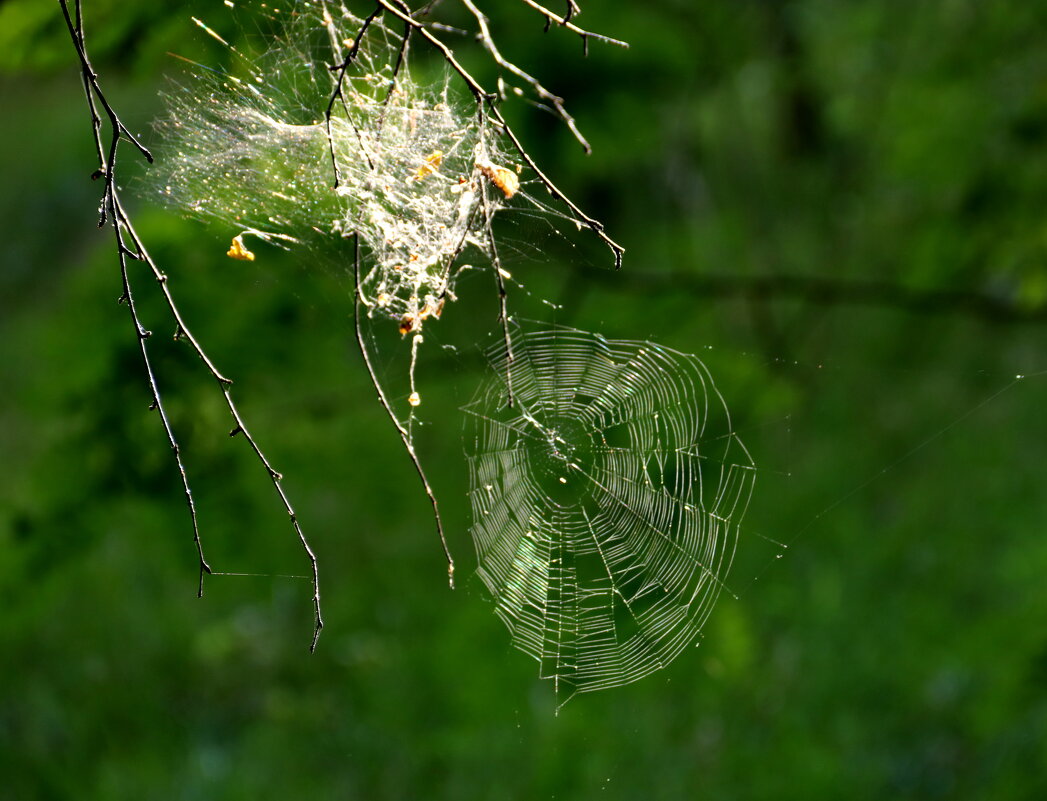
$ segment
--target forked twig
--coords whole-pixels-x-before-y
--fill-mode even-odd
[[[196,509],[181,451],[162,401],[146,342],[150,334],[141,323],[133,296],[127,261],[131,259],[147,264],[159,286],[169,311],[176,324],[176,338],[186,340],[218,384],[235,425],[230,435],[242,434],[268,474],[282,502],[311,565],[315,625],[310,650],[314,651],[323,625],[320,603],[317,559],[306,538],[281,484],[282,476],[273,467],[250,433],[231,396],[230,388],[232,381],[220,373],[187,326],[170,291],[167,277],[149,255],[119,200],[115,172],[120,138],[128,139],[150,163],[153,157],[135,138],[122,123],[102,91],[87,53],[83,31],[81,0],[75,0],[75,21],[69,11],[68,0],[58,0],[80,62],[82,80],[90,112],[99,165],[93,177],[104,177],[105,183],[100,211],[99,228],[109,222],[114,233],[123,289],[120,301],[128,306],[136,334],[152,398],[151,408],[158,411],[180,475],[188,506],[199,558],[200,577],[198,595],[203,594],[203,575],[213,573],[204,556]],[[108,150],[102,144],[102,122],[97,110],[96,98],[110,121],[111,134]]]
[[[456,72],[473,94],[481,124],[486,124],[488,112],[552,195],[564,203],[579,222],[586,224],[604,240],[614,255],[616,267],[620,267],[623,248],[607,236],[601,223],[585,214],[536,166],[495,106],[498,96],[487,92],[457,60],[452,49],[412,16],[410,9],[402,0],[376,0],[375,10],[363,20],[346,57],[340,57],[337,37],[331,36],[338,63],[330,68],[335,75],[334,86],[324,115],[336,189],[340,183],[341,172],[332,134],[332,114],[339,99],[348,118],[349,112],[345,102],[344,85],[348,68],[354,61],[364,37],[379,14],[386,11],[404,23],[404,29],[385,104],[389,102],[404,61],[409,38],[415,31],[440,52],[446,62]],[[414,448],[410,431],[401,422],[392,408],[373,366],[362,331],[360,306],[365,305],[360,276],[359,230],[354,235],[354,323],[357,345],[379,400],[396,429],[421,481],[432,508],[437,529],[448,563],[449,582],[453,588],[454,564],[443,528],[437,500]],[[493,214],[486,182],[481,182],[482,212],[485,219],[485,234],[499,292],[499,315],[507,354],[506,373],[509,406],[513,406],[512,363],[514,356],[510,331],[504,273],[490,224]],[[539,95],[553,103],[576,136],[588,147],[570,116],[563,107],[563,100],[546,91],[536,80],[502,58],[490,36],[486,18],[470,0],[462,0],[476,17],[488,50],[500,65],[529,81]],[[466,242],[467,229],[444,270],[446,278]],[[575,3],[569,2],[567,18],[578,10]],[[384,121],[384,106],[378,130]],[[369,161],[368,165],[373,172],[375,165]]]
[[[527,165],[535,174],[551,194],[566,205],[581,223],[585,224],[611,249],[615,263],[615,270],[620,269],[625,248],[606,234],[603,224],[598,220],[588,215],[554,184],[550,178],[540,169],[535,161],[525,149],[515,133],[508,124],[497,107],[493,103],[489,106],[491,113],[517,152]]]
[[[381,13],[381,8],[376,8],[363,22],[359,33],[353,42],[348,52],[340,63],[329,67],[330,71],[338,73],[336,84],[325,111],[325,129],[329,147],[335,179],[333,187],[337,190],[341,185],[341,175],[334,148],[332,129],[332,114],[336,102],[340,102],[347,120],[354,130],[369,167],[373,170],[374,166],[369,150],[352,118],[343,90],[346,71],[357,58],[361,44],[368,28]],[[331,33],[332,47],[339,48],[339,43],[333,31],[333,21],[325,14],[325,20]]]
[[[580,222],[588,227],[611,249],[615,262],[615,268],[620,269],[625,249],[605,233],[603,224],[596,219],[586,214],[564,193],[552,181],[537,165],[499,111],[496,104],[498,96],[487,91],[459,62],[450,48],[424,25],[399,8],[390,0],[376,0],[377,4],[419,32],[422,37],[440,52],[445,61],[460,77],[473,94],[477,102],[487,104],[491,114],[525,163],[535,174],[553,197],[567,206]]]
[[[553,24],[566,29],[580,36],[583,42],[583,47],[587,55],[588,42],[590,38],[609,44],[625,48],[629,47],[627,42],[580,28],[571,22],[571,18],[576,14],[580,13],[580,9],[574,0],[568,0],[567,12],[562,16],[541,5],[533,0],[520,0],[546,18],[546,30]]]
[[[460,0],[475,18],[479,29],[479,40],[498,66],[529,84],[537,96],[551,106],[551,110],[563,121],[587,154],[591,153],[591,146],[579,129],[573,117],[566,111],[563,98],[547,90],[535,77],[504,57],[496,45],[489,27],[489,18],[470,0]]]
[[[105,183],[100,207],[98,227],[103,227],[107,221],[112,220],[121,275],[122,292],[119,301],[127,306],[135,331],[152,399],[150,407],[158,412],[179,473],[188,508],[199,561],[198,598],[203,596],[204,575],[213,572],[204,555],[197,513],[187,473],[169,417],[162,401],[146,343],[151,333],[142,325],[137,310],[127,268],[128,257],[138,259],[138,254],[127,248],[124,242],[120,221],[122,214],[116,195],[114,179],[116,158],[121,135],[126,135],[149,162],[153,161],[152,155],[125,128],[101,91],[87,54],[83,32],[82,10],[80,0],[75,2],[75,20],[71,17],[66,0],[60,0],[63,15],[80,62],[82,81],[91,116],[93,135],[99,165],[92,178],[104,177]],[[102,145],[102,123],[95,100],[96,95],[109,120],[112,134],[108,150]]]
[[[410,432],[404,427],[390,405],[373,366],[363,338],[359,306],[364,303],[359,272],[359,231],[353,233],[354,245],[354,327],[357,344],[372,383],[385,410],[400,436],[406,451],[419,476],[432,507],[436,528],[447,560],[449,584],[454,588],[454,563],[443,528],[437,500],[412,443]],[[377,5],[371,15],[364,19],[348,53],[338,64],[329,69],[336,74],[335,83],[326,111],[326,125],[328,133],[328,147],[335,178],[335,188],[339,186],[341,172],[331,132],[331,120],[336,100],[341,98],[344,111],[349,116],[349,110],[345,107],[344,90],[347,69],[356,59],[361,44],[372,22],[385,11],[381,5]],[[392,72],[389,89],[383,102],[377,128],[379,137],[384,126],[388,106],[395,91],[398,76],[405,62],[409,37],[414,29],[410,24],[405,24],[396,61]],[[332,47],[337,55],[340,51],[338,38],[332,35]],[[368,167],[373,173],[376,165],[368,158]]]

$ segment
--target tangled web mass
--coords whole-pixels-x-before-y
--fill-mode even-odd
[[[541,332],[517,331],[511,364],[500,344],[488,353],[494,376],[465,410],[471,422],[467,438],[474,537],[482,577],[517,647],[538,660],[542,677],[554,679],[559,694],[592,691],[632,682],[664,666],[696,638],[715,602],[733,558],[739,524],[749,502],[755,477],[753,460],[731,426],[728,411],[705,366],[697,358],[644,342],[613,341],[577,330],[560,328]]]
[[[439,315],[449,294],[450,261],[468,244],[487,250],[484,232],[491,215],[519,189],[517,171],[506,166],[494,130],[470,101],[464,115],[450,96],[446,78],[435,89],[416,86],[399,56],[402,40],[376,19],[360,34],[364,23],[339,4],[299,0],[279,23],[284,29],[267,51],[254,58],[229,47],[238,66],[223,74],[198,67],[189,82],[167,93],[167,114],[156,126],[162,149],[155,176],[162,198],[194,216],[232,226],[236,232],[278,243],[306,242],[318,237],[358,235],[368,257],[362,297],[369,310],[400,321],[402,332],[419,329],[426,317]],[[359,44],[327,123],[325,113],[338,85],[339,69],[355,44]],[[251,256],[240,238],[229,255]]]

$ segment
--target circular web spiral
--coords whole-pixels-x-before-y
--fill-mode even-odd
[[[471,479],[472,531],[481,579],[492,593],[515,646],[539,660],[541,677],[554,679],[558,693],[592,691],[629,683],[667,665],[686,646],[694,642],[717,597],[733,558],[740,521],[749,501],[755,477],[754,461],[731,427],[728,410],[706,367],[695,357],[645,342],[615,341],[577,330],[561,328],[547,331],[514,333],[511,363],[502,343],[487,353],[494,376],[465,409],[470,422],[466,442]]]

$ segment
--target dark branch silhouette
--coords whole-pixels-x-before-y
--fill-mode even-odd
[[[175,337],[188,343],[216,381],[234,423],[230,436],[241,434],[266,471],[290,519],[295,532],[310,562],[313,592],[314,628],[310,649],[314,651],[323,625],[320,602],[317,558],[306,538],[282,485],[282,475],[274,469],[247,427],[231,396],[230,387],[233,382],[218,370],[188,327],[172,295],[167,277],[153,261],[135,230],[120,201],[116,181],[116,168],[120,139],[130,141],[149,162],[153,157],[130,133],[120,120],[102,91],[86,50],[80,0],[75,0],[74,18],[70,14],[67,0],[59,0],[68,29],[80,61],[82,79],[90,112],[99,165],[92,177],[106,179],[100,209],[99,228],[109,224],[113,232],[123,288],[119,301],[129,308],[152,398],[151,408],[158,411],[182,481],[199,558],[199,596],[203,595],[203,576],[214,573],[204,556],[196,509],[182,454],[163,403],[147,346],[147,340],[151,334],[142,325],[136,308],[127,260],[140,261],[149,267],[162,293],[168,310],[176,325]],[[108,148],[103,146],[102,123],[97,111],[97,105],[101,106],[110,122],[110,137]]]

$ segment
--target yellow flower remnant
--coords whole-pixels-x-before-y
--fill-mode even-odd
[[[443,157],[443,152],[439,150],[434,150],[426,159],[422,166],[419,167],[414,178],[416,180],[421,180],[428,176],[437,172],[442,163]]]
[[[242,235],[236,235],[232,240],[230,248],[227,252],[227,256],[236,260],[251,261],[255,261],[255,254],[247,249],[243,241]]]
[[[512,198],[519,189],[520,184],[518,174],[511,169],[498,165],[486,160],[480,160],[476,165],[480,172],[492,182],[497,188],[501,190],[507,199]]]

